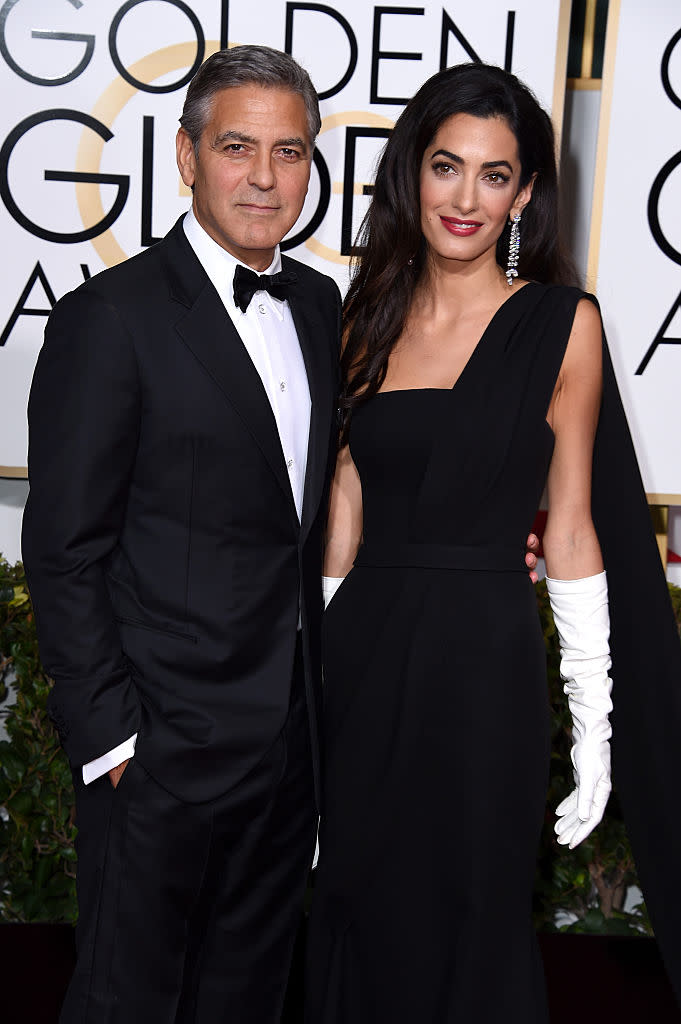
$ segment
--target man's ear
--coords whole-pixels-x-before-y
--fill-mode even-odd
[[[538,172],[534,172],[527,184],[520,190],[515,199],[509,214],[509,219],[513,219],[516,214],[520,214],[531,199],[534,184]]]
[[[176,156],[178,169],[183,182],[188,187],[192,188],[194,184],[196,175],[196,156],[193,144],[189,136],[184,128],[180,127],[177,133],[176,140]]]

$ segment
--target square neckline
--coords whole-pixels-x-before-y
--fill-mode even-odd
[[[516,290],[504,300],[491,317],[475,345],[461,371],[452,385],[447,387],[428,386],[409,388],[395,388],[384,390],[378,390],[372,397],[397,393],[422,392],[441,392],[450,394],[454,391],[474,360],[476,356],[501,313],[518,295],[538,282],[529,281],[520,288]]]

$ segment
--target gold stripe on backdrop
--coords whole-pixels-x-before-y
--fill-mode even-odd
[[[561,0],[560,7],[556,42],[554,88],[552,100],[551,117],[554,130],[556,145],[556,154],[560,154],[562,130],[564,114],[567,64],[570,34],[571,0]]]
[[[668,541],[669,509],[668,505],[654,504],[649,507],[651,518],[655,532],[658,548],[663,565],[666,567],[668,559],[668,552],[669,548]]]
[[[580,77],[567,79],[567,89],[573,91],[600,91],[602,84],[602,78],[593,78],[593,68],[596,45],[596,26],[597,0],[587,0],[582,35],[582,49],[580,71]]]
[[[681,506],[681,494],[671,494],[647,493],[648,504],[652,506],[655,505],[663,505]]]
[[[595,34],[595,28],[597,0],[587,0],[585,13],[581,68],[581,79],[591,79],[592,75],[593,65]]]
[[[602,79],[587,78],[583,78],[567,78],[567,89],[575,91],[600,91],[602,86]]]
[[[0,479],[4,478],[7,479],[28,479],[28,472],[26,467],[8,466],[0,466]]]
[[[610,0],[608,14],[603,69],[603,78],[594,182],[587,266],[587,290],[595,292],[599,260],[609,131],[613,92],[614,72],[621,0]]]

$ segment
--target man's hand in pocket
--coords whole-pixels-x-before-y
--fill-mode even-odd
[[[108,772],[109,778],[114,789],[116,788],[128,764],[130,759],[127,759],[119,765]]]

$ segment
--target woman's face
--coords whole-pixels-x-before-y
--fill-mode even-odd
[[[529,202],[533,181],[519,191],[521,169],[516,138],[505,119],[499,117],[483,118],[459,112],[444,121],[423,155],[420,176],[421,227],[432,257],[438,260],[454,260],[470,263],[496,259],[496,243],[508,220]]]

